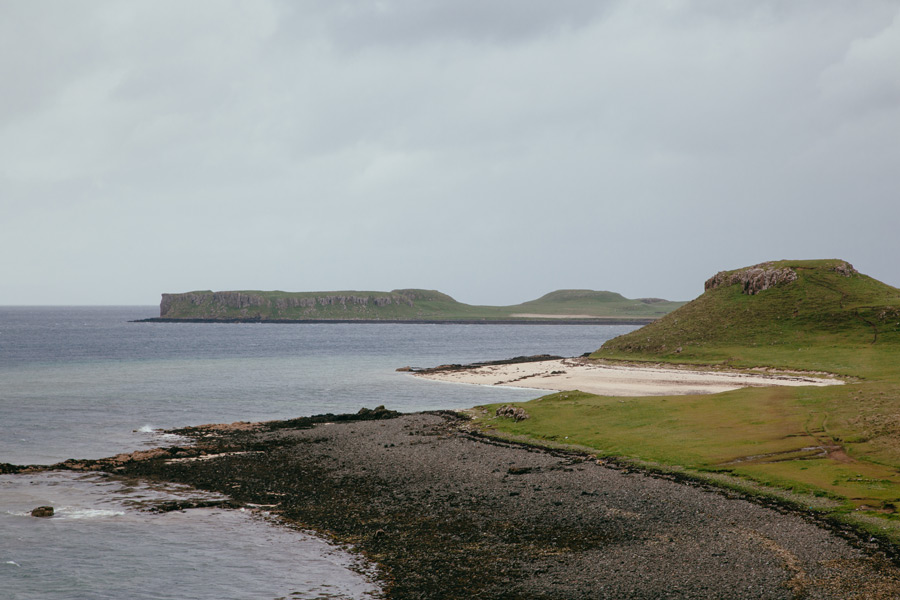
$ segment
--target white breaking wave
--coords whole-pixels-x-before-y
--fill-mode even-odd
[[[155,438],[160,439],[170,440],[185,439],[175,434],[166,433],[162,430],[149,425],[145,425],[134,431],[143,434],[152,434]]]
[[[119,510],[68,507],[62,507],[55,511],[54,517],[72,519],[105,518],[126,515],[125,511]]]

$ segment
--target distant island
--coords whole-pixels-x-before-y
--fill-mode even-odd
[[[558,290],[531,301],[509,306],[479,306],[462,303],[441,292],[421,289],[401,289],[388,292],[366,291],[302,292],[264,291],[198,291],[162,295],[159,317],[142,320],[146,322],[309,322],[313,321],[344,322],[373,321],[383,322],[474,323],[647,324],[680,307],[686,303],[655,298],[629,299],[615,292],[587,290]]]

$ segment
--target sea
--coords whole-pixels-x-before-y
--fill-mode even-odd
[[[289,324],[136,323],[159,312],[154,306],[122,307],[0,307],[0,463],[52,465],[70,458],[90,459],[180,442],[164,430],[191,425],[284,419],[327,413],[345,413],[382,405],[401,412],[466,408],[483,403],[525,401],[542,395],[535,390],[450,384],[419,379],[396,369],[501,359],[534,354],[581,355],[636,327],[600,325],[517,325],[338,323]],[[37,474],[0,475],[0,597],[13,600],[190,599],[359,599],[379,597],[373,570],[349,549],[289,526],[259,510],[196,509],[160,514],[146,510],[158,500],[211,497],[187,486],[151,484],[96,474],[53,471]],[[56,507],[52,518],[31,517],[31,509],[45,504]]]

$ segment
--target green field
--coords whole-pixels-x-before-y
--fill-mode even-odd
[[[493,320],[578,319],[591,318],[627,320],[632,319],[656,319],[685,304],[658,299],[628,299],[614,292],[583,290],[559,290],[532,301],[510,306],[479,306],[462,303],[443,293],[431,290],[406,289],[387,292],[359,291],[309,292],[257,291],[230,291],[224,292],[198,291],[179,294],[164,294],[160,307],[160,317],[167,319],[238,319],[242,320],[265,319],[294,320],[316,319],[329,320]]]
[[[613,457],[654,469],[681,471],[702,479],[778,497],[900,543],[900,439],[900,290],[845,268],[843,261],[783,261],[766,265],[763,270],[790,269],[797,278],[749,295],[740,283],[720,285],[654,323],[610,341],[591,356],[599,360],[657,364],[674,363],[726,369],[773,369],[836,373],[848,381],[844,386],[750,388],[714,395],[626,398],[596,396],[577,392],[563,392],[520,404],[532,418],[518,422],[493,416],[494,406],[474,411],[480,426],[491,432],[523,437],[540,443],[577,445],[603,457]],[[725,281],[744,269],[723,275]]]

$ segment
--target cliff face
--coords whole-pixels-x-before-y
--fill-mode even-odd
[[[232,317],[247,318],[270,318],[296,316],[314,318],[324,307],[335,307],[343,309],[355,309],[364,311],[369,307],[407,306],[413,307],[415,298],[414,294],[392,292],[387,294],[331,294],[321,295],[299,294],[285,294],[274,296],[270,294],[238,291],[228,291],[218,292],[205,291],[176,294],[162,294],[160,318],[191,318],[197,316],[208,318],[228,318]]]

